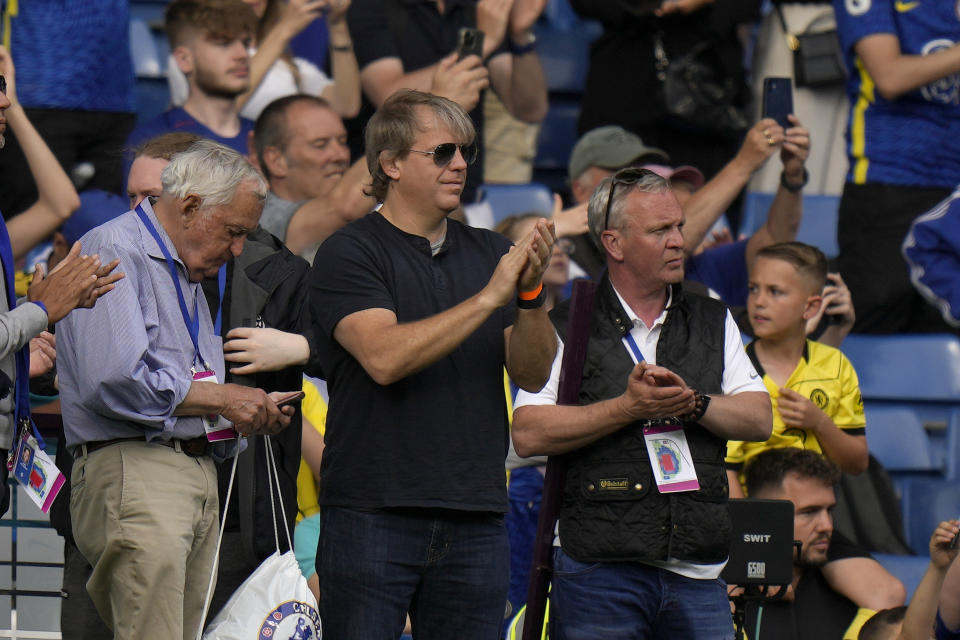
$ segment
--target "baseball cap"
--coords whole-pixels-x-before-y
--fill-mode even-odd
[[[90,230],[128,211],[130,207],[128,200],[119,195],[101,190],[96,189],[82,192],[80,196],[81,206],[63,223],[62,232],[68,244],[71,245]]]
[[[664,178],[669,179],[686,182],[692,185],[694,190],[699,189],[705,182],[705,177],[699,169],[689,165],[684,165],[673,168],[665,165],[653,164],[644,164],[643,168],[651,170]]]
[[[669,156],[663,150],[645,145],[640,137],[617,125],[607,125],[592,130],[584,134],[576,143],[571,153],[568,166],[568,175],[570,180],[574,180],[592,166],[615,170],[629,165],[646,156],[651,156],[649,160],[669,162]]]

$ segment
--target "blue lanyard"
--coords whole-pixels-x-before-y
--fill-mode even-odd
[[[221,337],[222,323],[222,312],[226,285],[227,265],[225,262],[218,272],[218,290],[219,294],[218,301],[218,306],[216,316],[214,323],[214,334]]]
[[[29,342],[16,352],[15,357],[16,367],[14,385],[15,402],[14,413],[15,424],[19,425],[23,422],[29,422],[40,447],[45,447],[45,443],[30,418],[29,383]],[[15,289],[14,264],[12,249],[8,232],[5,224],[0,223],[0,259],[2,263],[8,306],[11,311],[15,309],[17,305]]]
[[[144,225],[156,241],[162,252],[170,272],[175,287],[182,316],[195,349],[195,361],[199,361],[205,368],[210,369],[200,352],[198,343],[199,331],[199,323],[198,296],[194,296],[194,313],[192,319],[188,310],[179,279],[174,260],[157,230],[144,211],[142,205],[138,205],[135,210]]]
[[[644,357],[635,340],[630,332],[625,334],[624,339],[629,349],[633,354],[636,359],[637,363],[644,361]]]

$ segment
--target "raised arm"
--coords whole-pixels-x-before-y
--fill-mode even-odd
[[[887,33],[876,33],[861,38],[854,46],[854,50],[873,80],[878,93],[887,100],[893,100],[904,94],[954,74],[960,72],[960,45],[954,44],[948,48],[939,50],[926,55],[908,55],[902,53],[899,40],[896,35]]]
[[[898,640],[928,640],[931,636],[931,630],[934,625],[942,587],[956,557],[957,549],[951,547],[951,541],[960,531],[960,523],[956,520],[942,521],[932,535],[929,546],[930,550],[930,563],[908,606]],[[943,609],[940,614],[946,624]]]
[[[257,89],[270,69],[286,49],[290,41],[314,20],[320,17],[323,9],[328,4],[328,0],[289,0],[284,5],[280,18],[264,37],[262,41],[257,43],[257,50],[250,62],[250,84],[247,92],[237,98],[238,108],[242,108]]]
[[[778,149],[778,145],[784,141],[784,131],[774,120],[768,118],[760,121],[749,130],[741,147],[736,156],[728,163],[708,182],[693,194],[683,207],[686,220],[683,232],[684,238],[684,249],[688,254],[693,252],[719,217],[729,206],[746,185],[755,171],[767,161]]]
[[[548,105],[546,80],[539,57],[533,49],[522,52],[524,48],[533,44],[532,25],[543,11],[547,0],[514,0],[509,19],[508,37],[512,47],[518,48],[518,53],[497,55],[489,61],[491,85],[509,112],[516,118],[525,122],[536,123],[542,121],[546,116]]]
[[[541,304],[537,309],[517,308],[514,325],[505,330],[506,369],[511,379],[524,390],[535,392],[541,389],[549,377],[551,366],[557,347],[555,331],[549,319],[545,306]],[[554,226],[541,218],[527,237],[521,240],[516,248],[526,252],[527,266],[520,275],[518,286],[519,292],[530,292],[542,287],[541,278],[549,263],[555,240]]]
[[[15,132],[37,187],[38,201],[25,210],[6,222],[15,260],[21,258],[32,248],[49,237],[80,205],[79,197],[70,179],[28,118],[17,98],[14,64],[9,52],[0,45],[0,74],[5,77],[7,84],[7,97],[11,104],[6,110],[7,125]]]
[[[346,12],[351,0],[335,0],[336,6],[327,17],[327,22],[330,40],[330,55],[333,84],[326,87],[322,94],[340,115],[347,118],[355,117],[361,108],[361,88],[358,64],[346,20]]]
[[[803,201],[802,188],[806,181],[807,172],[804,165],[810,150],[810,134],[797,117],[791,114],[789,118],[793,126],[786,130],[780,153],[783,167],[783,180],[793,188],[787,188],[782,182],[777,190],[765,223],[748,240],[746,248],[746,257],[748,268],[759,250],[772,244],[794,240],[802,218]]]
[[[371,211],[376,203],[373,198],[364,194],[364,190],[370,181],[365,159],[361,159],[354,163],[328,195],[307,201],[295,212],[288,226],[285,243],[292,253],[298,254],[312,244],[322,242],[334,232],[349,222],[362,216]]]

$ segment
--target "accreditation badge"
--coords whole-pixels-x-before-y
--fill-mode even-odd
[[[202,417],[208,442],[216,442],[226,440],[235,439],[237,435],[231,423],[217,414],[208,414]],[[193,380],[197,382],[206,382],[216,384],[220,384],[215,371],[205,368],[203,371],[193,371]]]
[[[46,453],[39,445],[29,428],[22,429],[14,450],[11,470],[14,477],[23,488],[25,492],[43,513],[47,513],[65,481],[65,477]]]
[[[694,491],[700,488],[683,425],[678,422],[670,421],[649,425],[643,428],[644,437],[657,488],[660,493]]]

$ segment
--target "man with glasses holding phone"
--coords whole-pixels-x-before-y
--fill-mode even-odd
[[[317,561],[325,634],[340,639],[396,638],[409,611],[415,638],[489,639],[499,637],[507,597],[509,554],[503,516],[508,506],[503,467],[507,449],[507,424],[503,380],[503,366],[518,385],[535,392],[546,382],[557,345],[544,305],[541,280],[555,242],[552,224],[542,219],[516,247],[494,232],[470,228],[446,217],[459,206],[469,164],[476,156],[475,128],[463,109],[448,99],[404,89],[387,100],[366,126],[366,156],[373,182],[370,191],[383,207],[337,231],[320,246],[310,277],[311,309],[330,396],[321,479],[322,532]]]
[[[558,348],[549,382],[540,393],[519,392],[515,405],[512,435],[518,455],[566,455],[568,465],[562,500],[551,597],[551,638],[733,638],[733,630],[726,592],[719,575],[727,559],[730,532],[724,458],[727,439],[766,440],[771,433],[772,417],[769,397],[745,353],[736,324],[723,303],[683,291],[683,212],[667,180],[647,169],[623,169],[602,181],[591,197],[588,214],[591,238],[605,253],[609,272],[598,283],[578,405],[556,405],[563,348]],[[554,324],[562,334],[566,328],[567,303],[554,310]]]

